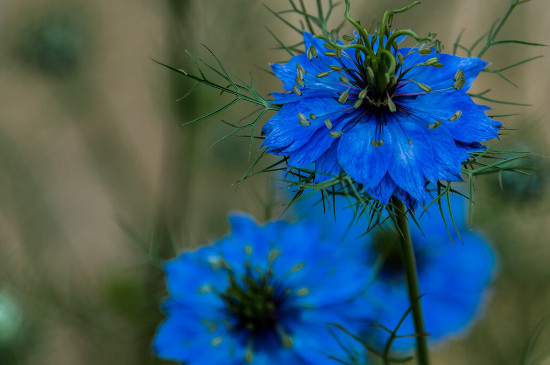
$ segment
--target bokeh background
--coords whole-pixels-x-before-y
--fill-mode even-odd
[[[211,242],[227,232],[226,213],[239,209],[253,214],[260,220],[278,216],[282,203],[275,198],[277,192],[267,176],[257,176],[236,189],[234,184],[250,165],[247,140],[233,138],[212,147],[214,141],[231,130],[216,118],[182,128],[181,124],[221,105],[222,98],[214,91],[202,88],[183,101],[176,102],[193,84],[153,62],[153,58],[178,67],[191,68],[185,50],[208,60],[207,44],[234,71],[244,76],[254,71],[259,92],[280,91],[280,82],[260,69],[287,58],[286,53],[271,48],[277,45],[265,27],[292,44],[298,39],[259,2],[250,0],[116,0],[1,0],[0,5],[0,269],[0,364],[170,364],[151,355],[150,343],[162,315],[157,308],[165,294],[161,263],[184,249]],[[550,174],[548,160],[543,157],[526,161],[539,172],[533,177],[478,178],[473,228],[482,232],[494,245],[500,260],[500,270],[477,323],[466,335],[436,349],[434,364],[519,364],[527,344],[541,318],[550,313]],[[491,97],[532,104],[526,107],[494,106],[498,114],[521,113],[502,120],[507,127],[518,129],[503,136],[502,149],[532,150],[542,156],[549,154],[550,122],[550,64],[546,57],[506,72],[517,88],[492,75],[483,74],[475,85],[476,92],[491,88]],[[395,19],[394,26],[413,28],[419,35],[434,30],[449,52],[458,34],[464,28],[463,43],[468,45],[489,28],[491,22],[504,15],[508,0],[424,0],[422,5]],[[518,8],[502,31],[501,39],[515,39],[546,43],[550,32],[550,3],[545,0],[535,0]],[[485,55],[496,67],[537,55],[549,56],[549,49],[502,44]],[[408,1],[362,2],[352,1],[353,13],[366,24],[378,20],[385,8],[403,7]],[[550,347],[550,335],[543,331],[533,354],[550,365],[544,354]],[[238,106],[222,116],[226,121],[236,122],[244,113]],[[286,9],[286,2],[278,0],[263,1],[276,10]]]

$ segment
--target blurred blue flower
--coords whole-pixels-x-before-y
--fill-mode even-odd
[[[341,353],[339,346],[327,328],[327,323],[337,323],[352,331],[360,330],[356,320],[359,311],[369,310],[355,306],[353,300],[363,293],[365,282],[356,278],[369,272],[365,267],[354,262],[343,262],[341,257],[334,253],[332,245],[321,239],[316,223],[292,224],[276,221],[260,226],[247,216],[235,215],[230,218],[231,234],[213,245],[185,253],[165,266],[169,297],[163,306],[168,317],[158,330],[154,343],[154,350],[160,357],[190,364],[322,364],[331,362],[327,356]]]
[[[369,37],[374,56],[354,48],[335,50],[335,45],[344,45],[340,42],[331,44],[303,32],[306,54],[294,56],[285,64],[272,64],[273,73],[284,83],[283,88],[292,93],[272,93],[281,108],[264,126],[262,132],[266,137],[262,145],[271,154],[288,156],[288,166],[303,167],[315,163],[317,183],[339,174],[342,170],[363,186],[365,192],[385,205],[393,195],[397,197],[411,209],[428,202],[429,195],[425,187],[427,182],[448,181],[461,181],[461,163],[471,157],[468,152],[481,151],[487,148],[479,143],[496,137],[501,124],[484,114],[488,107],[475,104],[466,92],[478,74],[488,63],[476,57],[462,57],[438,53],[432,49],[403,48],[390,52],[387,46],[378,51],[379,43]],[[366,43],[362,38],[355,38],[347,47]],[[386,39],[395,49],[398,44]]]
[[[481,308],[487,293],[487,288],[495,272],[496,260],[495,255],[488,243],[479,235],[467,229],[466,223],[465,198],[452,196],[451,203],[455,222],[460,233],[460,239],[454,229],[449,214],[445,217],[450,230],[446,229],[437,204],[429,208],[421,218],[417,217],[423,234],[414,223],[409,224],[417,263],[420,291],[425,295],[421,298],[426,330],[430,335],[428,343],[433,345],[462,334],[480,313]],[[410,306],[399,248],[399,238],[396,232],[379,229],[364,236],[363,220],[351,225],[353,218],[353,208],[345,208],[347,204],[346,199],[340,198],[336,200],[337,222],[334,222],[334,215],[330,214],[333,207],[327,205],[325,214],[321,206],[312,207],[312,199],[306,199],[296,205],[298,215],[310,217],[326,228],[324,234],[339,242],[340,251],[362,262],[366,268],[372,268],[378,265],[379,270],[362,298],[368,306],[378,308],[372,322],[394,330],[402,317]],[[371,341],[380,346],[386,343],[389,334],[380,328],[374,327],[366,330],[365,334]],[[396,340],[391,348],[398,351],[406,351],[414,347],[414,337],[404,337]],[[410,314],[399,329],[398,335],[410,335],[415,333],[412,315]],[[449,239],[450,232],[454,245]]]

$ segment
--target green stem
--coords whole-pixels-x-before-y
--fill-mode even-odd
[[[417,360],[418,365],[429,365],[429,356],[424,326],[420,299],[420,295],[414,251],[410,235],[406,214],[407,210],[403,202],[397,198],[393,197],[391,202],[394,206],[395,219],[401,240],[401,250],[409,297],[409,301],[411,305],[415,329],[417,349],[416,348]]]

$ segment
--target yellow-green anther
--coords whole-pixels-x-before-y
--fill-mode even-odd
[[[332,40],[335,42],[338,40],[338,32],[336,30],[332,30],[330,34]]]
[[[305,85],[301,78],[299,77],[298,76],[295,80],[296,84],[301,87],[305,87]]]
[[[341,131],[337,132],[329,132],[329,136],[333,138],[338,138],[342,136],[343,132],[344,131]]]
[[[402,54],[400,53],[397,54],[399,64],[403,65],[404,63],[404,58]]]
[[[375,147],[381,147],[383,144],[383,140],[376,141],[373,139],[371,139],[371,144]]]
[[[358,95],[359,100],[360,99],[364,99],[367,95],[368,89],[368,87],[365,87]]]
[[[461,110],[457,110],[449,119],[449,121],[454,121],[460,118],[462,114],[462,111]]]
[[[312,45],[311,45],[308,50],[308,57],[310,60],[311,62],[312,58],[317,58],[317,52],[316,48]]]
[[[304,75],[304,74],[299,68],[297,71],[298,78],[302,79],[303,81]]]
[[[342,69],[342,67],[335,65],[329,65],[329,69],[330,68],[335,71],[341,71]]]
[[[433,65],[438,62],[438,58],[436,57],[434,57],[429,59],[424,62],[424,65],[428,66]]]
[[[306,74],[306,70],[299,64],[297,64],[296,67],[298,71],[301,75],[305,75]]]
[[[341,58],[342,54],[342,50],[338,48],[335,53],[336,53],[336,57],[339,58]]]
[[[435,63],[430,66],[437,67],[444,67],[444,64],[440,62],[437,62]]]
[[[431,49],[427,48],[423,48],[425,49],[421,49],[417,52],[419,52],[419,54],[423,55],[427,55],[431,53],[432,52]]]
[[[338,102],[342,104],[346,102],[348,98],[349,94],[349,89],[347,90],[343,93],[341,95],[338,99]]]
[[[299,121],[300,124],[304,126],[309,126],[310,124],[306,116],[302,113],[298,112],[297,114]]]
[[[317,78],[322,78],[327,76],[333,71],[325,71],[323,72],[322,72],[316,75]]]
[[[354,38],[348,35],[343,35],[342,37],[345,42],[351,42],[355,39]]]
[[[329,128],[329,130],[333,128],[333,126],[330,120],[331,119],[326,118],[324,122],[327,128],[328,130]]]
[[[332,51],[327,51],[323,53],[325,54],[325,55],[329,57],[336,57],[337,53],[336,55],[336,52]]]
[[[333,50],[336,48],[333,45],[333,44],[327,42],[327,43],[324,44],[324,47],[331,50]]]
[[[355,102],[355,103],[353,107],[356,109],[360,107],[362,104],[364,100],[365,99],[361,98],[359,99]]]
[[[318,117],[316,115],[312,113],[313,114],[309,114],[309,118],[313,120],[314,120]]]
[[[346,83],[346,84],[350,82],[350,81],[347,77],[343,76],[340,76],[339,79],[342,83]]]
[[[454,81],[457,81],[461,79],[465,79],[465,77],[464,73],[462,69],[460,69],[455,73],[454,77]]]
[[[411,145],[413,144],[413,141],[410,139],[408,139],[408,144]]]
[[[389,95],[387,93],[387,100],[388,108],[392,113],[396,111],[396,107],[393,101]]]
[[[292,88],[293,91],[296,95],[301,96],[302,94],[299,88],[298,88],[295,84]]]
[[[432,130],[438,127],[443,123],[439,120],[435,122],[430,124],[428,127],[428,128]]]
[[[465,79],[463,78],[464,79],[460,79],[454,82],[456,83],[453,84],[453,88],[457,89],[455,90],[460,90],[465,84]]]
[[[418,86],[424,91],[429,93],[432,90],[431,87],[425,84],[421,83],[417,83]]]

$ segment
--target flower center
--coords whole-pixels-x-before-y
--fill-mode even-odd
[[[241,277],[240,285],[235,278],[234,274],[230,274],[230,284],[226,292],[220,294],[230,315],[236,320],[236,329],[258,332],[276,328],[279,315],[278,311],[285,299],[283,292],[277,284],[273,282],[271,272],[255,278],[251,270],[247,270],[247,273]]]

